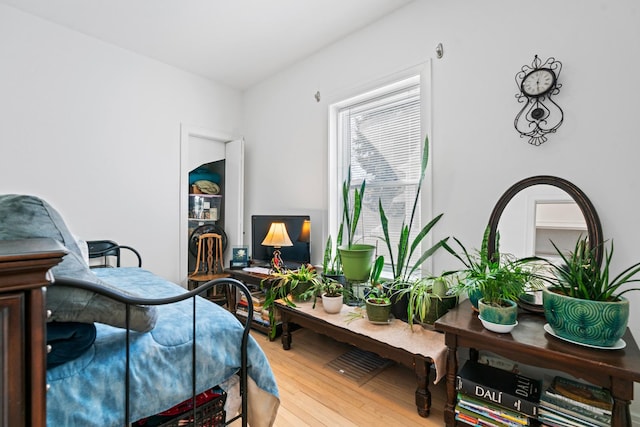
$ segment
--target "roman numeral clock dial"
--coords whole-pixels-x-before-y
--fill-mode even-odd
[[[552,97],[558,94],[562,85],[557,82],[563,64],[553,58],[549,58],[543,63],[536,54],[531,65],[524,65],[516,75],[516,82],[520,91],[515,95],[519,103],[524,103],[523,107],[516,116],[514,123],[516,129],[522,138],[527,137],[530,144],[538,146],[547,141],[547,134],[556,132],[563,121],[563,111]]]

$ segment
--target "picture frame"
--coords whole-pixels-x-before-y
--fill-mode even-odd
[[[236,246],[232,248],[232,258],[230,262],[230,269],[238,269],[248,267],[249,265],[248,246]]]

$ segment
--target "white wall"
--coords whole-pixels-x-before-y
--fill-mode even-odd
[[[436,56],[435,47],[440,41],[444,44],[445,56],[432,62],[432,144],[434,213],[445,213],[434,234],[434,240],[453,234],[470,247],[478,246],[493,206],[508,186],[525,177],[543,174],[560,176],[576,184],[589,196],[600,216],[606,238],[615,240],[614,270],[618,271],[640,260],[640,228],[637,222],[640,200],[635,191],[639,177],[637,163],[640,152],[637,137],[640,52],[639,4],[633,0],[540,0],[533,6],[521,0],[417,1],[247,91],[244,96],[247,177],[246,216],[264,210],[309,210],[317,213],[318,222],[327,211],[327,105],[355,88]],[[535,54],[545,59],[551,56],[562,62],[561,91],[556,99],[565,112],[565,124],[540,147],[531,146],[517,134],[512,124],[520,106],[516,101],[515,75],[523,65],[531,63]],[[640,292],[629,296],[633,307],[630,325],[636,337],[640,337]],[[459,265],[443,252],[434,258],[434,272]],[[313,227],[313,253],[320,254],[323,236],[319,227]],[[324,99],[318,104],[312,96],[319,89]],[[273,167],[281,158],[287,167]],[[632,408],[640,412],[638,399]]]
[[[231,134],[239,134],[241,96],[238,92],[156,61],[132,53],[4,6],[0,7],[0,192],[34,194],[44,198],[61,212],[72,231],[86,239],[112,239],[138,248],[143,256],[143,266],[170,280],[178,281],[179,215],[179,148],[181,123]]]

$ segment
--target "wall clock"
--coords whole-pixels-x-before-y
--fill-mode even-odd
[[[544,62],[535,54],[534,59],[530,65],[524,65],[515,77],[519,92],[515,95],[519,103],[524,103],[523,107],[518,113],[514,121],[514,126],[522,138],[527,137],[530,144],[538,146],[547,141],[548,133],[555,133],[562,123],[564,115],[562,110],[552,97],[559,93],[562,85],[557,82],[563,64],[551,57]]]

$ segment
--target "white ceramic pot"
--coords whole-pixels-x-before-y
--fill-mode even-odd
[[[325,311],[330,314],[335,314],[340,312],[342,308],[343,302],[343,295],[329,297],[323,294],[322,297],[322,301],[323,307]]]

